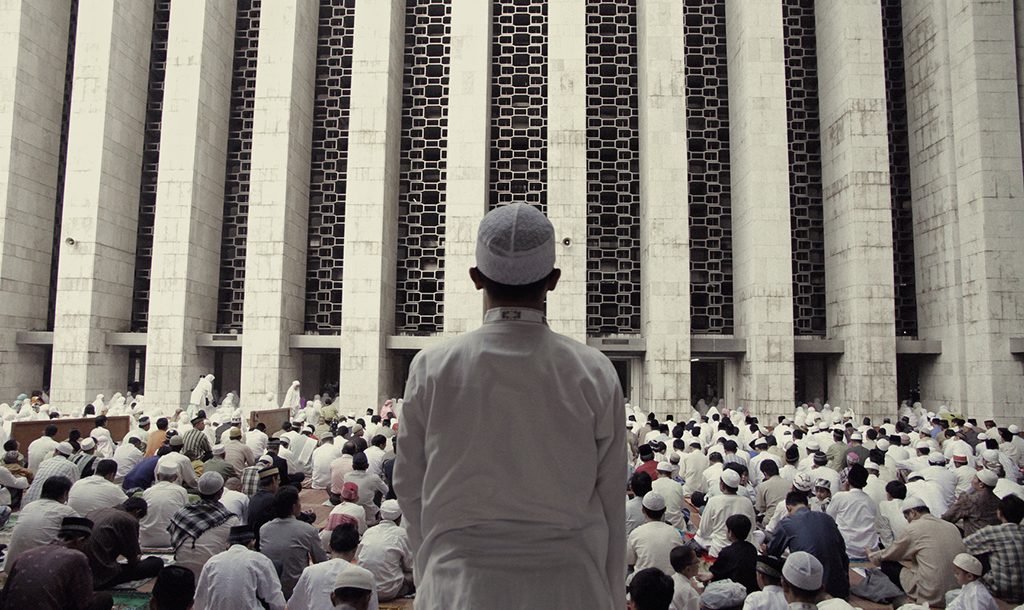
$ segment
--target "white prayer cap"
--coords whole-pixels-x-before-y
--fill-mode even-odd
[[[914,448],[917,449],[926,449],[930,448],[930,447],[929,443],[925,440],[919,440],[914,444]]]
[[[178,471],[176,466],[172,462],[168,461],[162,461],[157,464],[156,475],[176,475]]]
[[[224,485],[224,480],[221,474],[217,472],[212,471],[206,472],[198,479],[198,489],[201,495],[211,495],[216,493],[222,489]]]
[[[977,576],[981,576],[983,572],[982,564],[979,559],[967,553],[959,553],[954,557],[953,562],[954,565],[964,571]]]
[[[397,500],[389,499],[382,502],[380,509],[380,514],[381,518],[391,521],[395,520],[402,516],[402,511]]]
[[[820,488],[827,489],[831,490],[831,482],[826,478],[818,478],[815,484],[815,488]]]
[[[809,439],[806,443],[806,449],[809,451],[817,451],[820,447],[819,443],[813,439]]]
[[[879,472],[880,468],[879,464],[875,463],[874,461],[868,460],[864,465],[865,469],[870,471]]]
[[[857,432],[856,432],[851,435],[851,440],[856,441],[862,441],[863,437],[861,433]]]
[[[268,465],[273,464],[273,458],[268,454],[263,454],[257,461],[258,464],[263,463],[261,464]]]
[[[700,596],[700,604],[701,608],[706,608],[710,610],[715,610],[739,607],[744,601],[747,595],[746,587],[729,579],[709,583]]]
[[[979,441],[985,441],[989,438],[987,434],[985,433],[979,433],[977,437],[978,442]]]
[[[658,463],[656,469],[660,472],[671,472],[674,470],[672,465],[670,462],[662,461]]]
[[[96,446],[96,441],[91,437],[85,437],[79,442],[80,448],[84,451],[88,451],[94,449]]]
[[[797,490],[806,492],[812,490],[814,485],[814,481],[810,474],[806,472],[798,472],[794,478],[793,483],[793,487]]]
[[[994,463],[999,462],[999,454],[997,450],[993,449],[987,449],[982,452],[982,457],[986,462],[990,463]]]
[[[823,567],[820,561],[808,552],[798,551],[789,555],[783,567],[782,572],[786,581],[799,588],[810,591],[817,591],[822,587]]]
[[[655,512],[665,510],[666,506],[664,498],[661,494],[652,491],[644,495],[642,502],[643,507]]]
[[[334,589],[343,588],[352,588],[370,591],[374,590],[374,578],[373,574],[364,568],[353,565],[347,565],[344,570],[339,571],[334,584]]]
[[[928,463],[934,465],[944,465],[947,461],[946,457],[940,453],[930,453],[928,459]]]
[[[55,449],[56,452],[66,456],[70,456],[74,451],[73,446],[69,442],[63,441],[65,442],[58,443]]]
[[[923,508],[927,508],[926,504],[919,496],[909,496],[901,502],[900,508],[902,512],[905,512],[912,509]]]
[[[766,446],[768,445],[767,441],[765,437],[759,437],[754,441],[754,445],[757,446]]]
[[[1020,428],[1016,425],[1011,425],[1008,427],[1008,431],[1012,434],[1016,435],[1020,433]]]
[[[876,444],[876,448],[881,451],[885,451],[889,449],[890,445],[889,441],[885,439],[879,439]]]
[[[997,485],[999,478],[997,474],[993,471],[988,469],[979,470],[976,475],[979,480],[988,487],[994,487]]]
[[[515,286],[529,284],[545,278],[553,269],[555,261],[555,238],[553,224],[537,209],[522,202],[497,207],[486,215],[480,223],[476,248],[476,265],[481,273],[495,282]]]
[[[225,452],[225,448],[223,444],[217,443],[212,448],[212,453],[215,455],[223,455]]]
[[[725,485],[733,489],[739,489],[741,479],[740,474],[731,469],[724,469],[721,475],[721,482]]]

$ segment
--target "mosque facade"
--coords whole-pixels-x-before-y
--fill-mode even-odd
[[[819,398],[864,415],[895,415],[897,399],[1024,422],[1024,185],[1021,105],[1024,89],[1024,2],[1010,0],[306,0],[58,0],[8,3],[1,12],[0,161],[0,390],[6,397],[47,385],[56,405],[77,405],[136,383],[148,404],[182,405],[199,376],[213,371],[219,392],[240,391],[243,407],[279,400],[294,378],[308,395],[338,383],[341,402],[363,409],[400,394],[415,352],[482,323],[482,299],[469,280],[477,223],[491,207],[521,200],[541,208],[555,225],[562,280],[546,304],[551,327],[604,351],[617,367],[627,398],[645,410],[682,413],[699,400],[745,406],[761,416],[791,412],[795,402]]]

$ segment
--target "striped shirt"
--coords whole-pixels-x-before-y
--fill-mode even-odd
[[[40,465],[31,484],[22,501],[23,507],[31,502],[40,498],[43,485],[46,480],[54,476],[62,476],[66,477],[73,483],[79,479],[79,469],[66,458],[60,455],[56,455],[43,461]]]
[[[968,553],[975,555],[987,554],[991,568],[982,578],[994,596],[1015,604],[1024,602],[1024,525],[1013,523],[1004,523],[983,528],[963,540]]]
[[[202,430],[194,429],[187,431],[183,436],[183,444],[182,453],[192,460],[200,459],[204,459],[207,455],[212,454],[212,449],[208,438]]]

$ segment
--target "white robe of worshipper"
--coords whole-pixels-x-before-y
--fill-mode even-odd
[[[648,521],[632,531],[627,539],[626,564],[634,567],[633,573],[649,568],[657,568],[666,574],[674,573],[670,561],[670,553],[675,547],[682,546],[685,542],[680,533],[675,527],[663,521]]]
[[[313,564],[305,568],[295,586],[287,604],[288,610],[334,610],[335,606],[331,603],[331,595],[335,588],[335,583],[339,575],[345,570],[364,569],[339,558],[333,558],[321,563]],[[367,610],[378,610],[379,606],[377,586],[373,588]]]
[[[194,610],[251,610],[255,608],[266,607],[272,610],[285,610],[286,604],[277,572],[273,563],[266,555],[236,544],[230,546],[227,550],[210,558],[203,567],[197,580]]]
[[[732,515],[744,515],[748,517],[752,524],[756,524],[756,516],[752,502],[745,496],[730,494],[721,494],[710,498],[702,513],[699,527],[695,540],[702,546],[707,549],[710,555],[716,557],[722,549],[730,544],[727,534],[726,521]],[[753,543],[755,528],[752,527],[746,541]]]
[[[879,536],[877,530],[878,509],[873,499],[862,490],[854,489],[837,493],[830,502],[826,511],[835,521],[841,534],[846,542],[846,551],[849,557],[856,558],[867,558],[866,551],[877,550],[879,542]]]
[[[976,469],[968,465],[964,465],[954,469],[953,472],[957,480],[955,494],[958,496],[964,493],[968,493],[972,487],[972,483],[978,472]]]
[[[957,477],[952,471],[943,466],[934,465],[930,465],[916,472],[922,475],[927,481],[935,483],[942,491],[944,502],[948,505],[954,501],[956,493]]]
[[[284,399],[281,405],[281,409],[286,408],[290,409],[290,414],[293,418],[298,411],[301,402],[300,387],[300,382],[295,379],[287,391]]]
[[[781,587],[776,585],[768,585],[763,590],[754,592],[748,595],[741,610],[787,610],[789,606]]]
[[[38,468],[39,464],[44,460],[52,457],[58,443],[54,438],[45,435],[36,439],[30,443],[27,449],[27,468],[34,473]]]
[[[120,486],[98,475],[92,475],[76,481],[69,492],[68,504],[77,514],[86,515],[93,511],[118,505],[124,502],[127,498]]]
[[[980,580],[976,580],[969,583],[958,590],[959,594],[946,605],[947,610],[999,610],[999,606],[991,593]],[[948,601],[955,591],[949,591],[946,598]]]
[[[664,520],[672,526],[685,530],[686,524],[682,511],[684,496],[683,486],[671,478],[666,478],[660,476],[652,484],[652,491],[662,495],[665,501],[666,509]]]
[[[549,330],[539,311],[500,307],[487,312],[482,327],[420,352],[411,365],[400,423],[394,487],[401,502],[416,559],[417,604],[429,608],[513,608],[574,607],[603,610],[620,607],[624,599],[625,511],[623,496],[627,458],[623,394],[609,359],[595,350]],[[538,421],[572,421],[572,426],[536,426]]]
[[[901,510],[901,500],[895,499],[893,500],[886,500],[879,505],[879,515],[877,526],[881,544],[887,547],[892,545],[890,544],[901,535],[908,524]]]
[[[208,374],[199,380],[197,384],[190,394],[188,412],[188,418],[194,417],[198,410],[205,409],[208,405],[212,403],[213,395],[213,383],[215,379],[214,375]]]
[[[700,610],[700,594],[695,588],[690,580],[681,574],[673,572],[671,576],[674,588],[672,600],[669,610]]]
[[[840,480],[839,473],[833,469],[827,466],[819,466],[811,469],[809,473],[816,484],[819,479],[824,479],[828,481],[830,486],[830,491],[833,496],[840,491]]]
[[[907,483],[907,497],[916,496],[923,500],[928,508],[932,515],[939,517],[944,514],[948,508],[943,491],[937,483],[924,480],[915,480]]]
[[[139,542],[142,547],[171,547],[170,535],[167,528],[171,518],[178,510],[188,504],[188,495],[185,489],[176,482],[164,481],[159,481],[144,491],[142,497],[146,500],[148,508],[146,516],[140,519]]]
[[[106,409],[106,404],[103,399],[105,398],[103,394],[98,394],[92,403],[91,403],[95,410],[95,414],[93,414],[97,416],[104,413]]]
[[[687,453],[684,453],[680,461],[680,473],[684,480],[684,495],[689,496],[696,492],[702,492],[706,491],[706,481],[704,476],[704,472],[710,464],[706,456],[700,450],[694,450]]]
[[[9,489],[27,490],[30,485],[26,477],[13,475],[10,470],[4,467],[0,467],[0,506],[9,506],[12,500]]]

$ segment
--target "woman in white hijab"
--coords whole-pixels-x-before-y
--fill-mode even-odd
[[[200,379],[190,396],[188,412],[189,420],[201,409],[204,409],[211,404],[212,399],[214,375],[209,374]]]
[[[290,415],[294,418],[299,408],[301,400],[300,391],[300,381],[294,380],[287,392],[281,407],[290,409]]]

